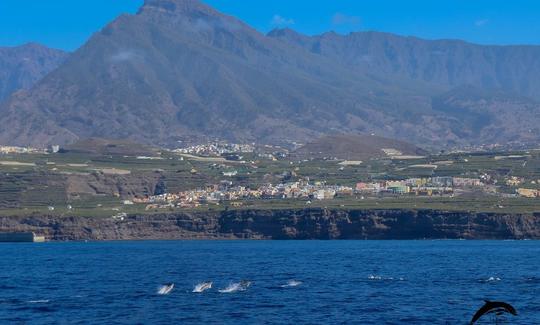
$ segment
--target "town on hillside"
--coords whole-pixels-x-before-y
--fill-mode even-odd
[[[390,148],[370,149],[370,155],[354,153],[361,141],[354,142],[353,148],[345,147],[345,153],[334,151],[330,153],[318,152],[312,156],[298,144],[298,150],[252,143],[247,144],[218,141],[172,149],[139,147],[135,144],[92,140],[65,147],[51,146],[45,150],[28,147],[0,147],[0,171],[7,190],[0,195],[6,207],[46,206],[49,211],[56,211],[58,206],[68,206],[70,212],[87,200],[96,201],[98,209],[103,205],[98,201],[108,198],[120,199],[123,206],[141,207],[145,210],[201,208],[215,206],[241,207],[255,203],[296,201],[298,205],[308,206],[329,201],[350,203],[383,199],[444,198],[521,198],[535,200],[540,199],[540,174],[535,167],[540,161],[540,150],[508,151],[454,152],[419,155],[417,150],[402,145],[401,150]],[[38,189],[46,191],[47,195],[32,195]],[[312,146],[310,150],[317,150],[326,146]]]

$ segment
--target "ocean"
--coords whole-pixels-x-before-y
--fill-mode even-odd
[[[518,316],[508,316],[505,321],[509,324],[540,324],[540,242],[534,241],[185,241],[149,242],[89,242],[29,244],[0,244],[0,324],[467,324],[484,299],[509,302],[518,310]],[[196,293],[191,291],[202,282],[212,282],[212,288]],[[494,316],[486,316],[480,324],[491,324]],[[165,290],[167,284],[174,284],[173,290]]]

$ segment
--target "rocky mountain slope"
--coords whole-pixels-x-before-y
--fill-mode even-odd
[[[269,32],[268,36],[305,49],[310,52],[330,59],[350,68],[386,79],[415,80],[436,87],[450,89],[466,85],[473,85],[480,89],[498,89],[540,100],[540,78],[537,77],[540,72],[540,46],[487,46],[472,44],[458,40],[425,40],[414,37],[406,37],[380,32],[360,32],[341,35],[331,32],[314,36],[306,36],[289,29],[279,29]]]
[[[0,102],[8,97],[13,93],[19,90],[31,88],[34,84],[60,65],[66,58],[68,54],[60,50],[52,49],[38,44],[30,43],[21,46],[13,47],[0,47]]]
[[[319,135],[341,133],[372,134],[405,140],[425,146],[447,146],[514,141],[540,141],[538,91],[540,83],[539,47],[486,47],[458,41],[428,41],[379,33],[359,33],[343,36],[332,33],[310,37],[286,29],[263,35],[237,19],[220,13],[196,0],[147,0],[137,15],[123,15],[97,33],[62,65],[27,93],[16,94],[0,108],[0,123],[11,127],[0,129],[0,143],[41,146],[53,143],[66,144],[88,137],[127,138],[140,142],[174,147],[180,141],[197,141],[212,137],[242,142],[249,141],[278,144],[288,141],[308,142]],[[471,84],[480,89],[473,103],[461,89]]]

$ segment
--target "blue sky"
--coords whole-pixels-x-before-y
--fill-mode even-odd
[[[461,39],[482,44],[540,44],[540,1],[532,0],[359,0],[206,0],[205,2],[224,12],[239,18],[261,31],[266,32],[276,27],[289,27],[307,34],[317,34],[332,30],[342,33],[353,31],[375,30],[432,39],[445,38]],[[0,0],[0,46],[14,46],[29,42],[38,42],[52,47],[73,50],[82,45],[89,36],[120,14],[126,12],[134,13],[144,0]]]

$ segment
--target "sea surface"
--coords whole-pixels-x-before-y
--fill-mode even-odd
[[[0,244],[0,324],[466,324],[485,299],[508,301],[517,309],[519,316],[506,318],[507,324],[540,324],[540,242],[534,241],[173,241],[169,242],[102,242],[80,243]],[[213,281],[212,288],[201,293],[192,293],[195,286],[203,281]],[[158,294],[162,285],[174,283],[174,289],[167,294]],[[478,324],[492,324],[490,316]]]

